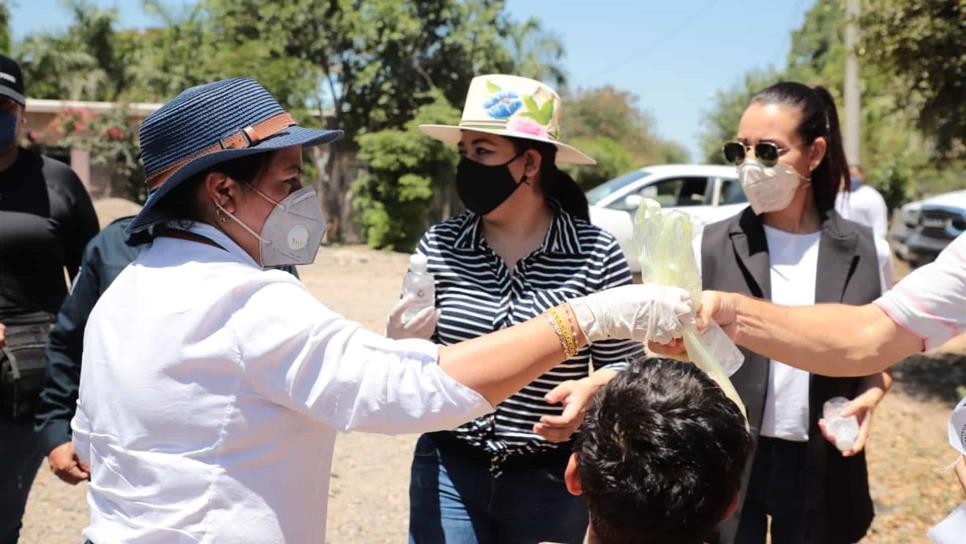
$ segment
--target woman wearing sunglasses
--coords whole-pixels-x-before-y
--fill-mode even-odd
[[[891,260],[887,246],[875,240],[870,229],[841,218],[834,210],[835,195],[849,175],[835,105],[827,89],[780,81],[755,95],[741,117],[735,141],[724,144],[724,157],[737,166],[740,182],[750,204],[739,216],[707,226],[695,246],[700,255],[704,289],[741,292],[787,305],[809,305],[820,302],[869,303],[892,284]],[[866,532],[874,515],[869,493],[864,451],[873,411],[891,385],[889,374],[877,374],[860,378],[831,378],[815,375],[746,351],[746,363],[732,378],[748,410],[749,423],[758,433],[755,452],[749,462],[736,515],[720,527],[719,543],[765,543],[770,514],[771,541],[775,543],[843,543],[859,541]],[[844,413],[855,415],[861,428],[853,444],[835,444],[821,417],[824,402],[839,395],[851,400]]]

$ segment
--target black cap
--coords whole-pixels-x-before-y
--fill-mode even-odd
[[[4,96],[9,97],[23,106],[25,103],[24,89],[22,72],[18,63],[14,60],[4,55],[0,55],[0,96]]]

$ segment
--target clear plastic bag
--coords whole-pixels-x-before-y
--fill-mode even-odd
[[[687,214],[674,210],[662,210],[659,203],[651,199],[645,199],[638,208],[634,223],[634,242],[639,252],[638,256],[643,282],[680,287],[689,291],[695,304],[700,305],[702,289],[701,279],[692,249],[694,234],[690,218]],[[683,337],[689,360],[717,382],[727,396],[738,405],[742,413],[746,413],[745,408],[729,377],[740,368],[744,360],[742,353],[716,324],[713,324],[700,335],[694,325],[686,326]]]

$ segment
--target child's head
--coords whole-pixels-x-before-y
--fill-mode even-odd
[[[709,537],[718,523],[733,513],[743,471],[752,442],[739,409],[710,378],[692,365],[664,359],[634,361],[598,393],[587,414],[566,474],[568,487],[572,493],[584,495],[589,510],[592,533],[600,543],[700,543]]]

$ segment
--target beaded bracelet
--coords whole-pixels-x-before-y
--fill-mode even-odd
[[[572,328],[556,306],[547,310],[548,320],[559,339],[566,358],[574,358],[577,354],[576,343]]]

